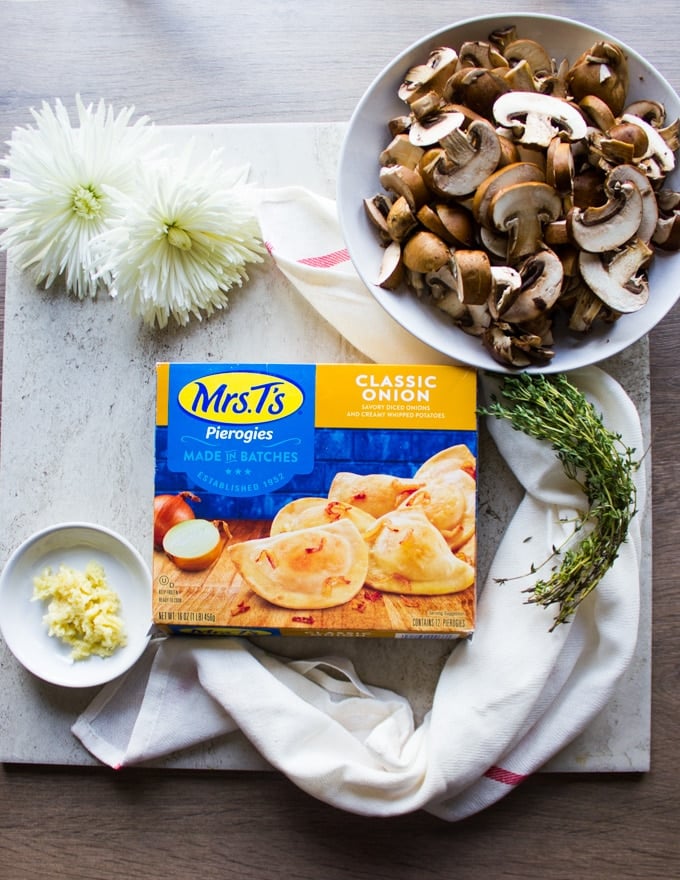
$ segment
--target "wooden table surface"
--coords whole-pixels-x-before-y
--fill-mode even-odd
[[[675,352],[680,341],[680,308],[676,308],[652,334],[654,600],[652,769],[644,775],[536,775],[494,807],[459,824],[448,824],[422,813],[386,820],[367,819],[340,812],[311,799],[275,773],[207,773],[4,765],[0,770],[0,875],[8,880],[63,878],[219,878],[454,878],[667,878],[680,872],[680,736],[680,641],[678,637],[676,487],[680,485],[677,450],[680,383]],[[375,73],[395,54],[426,33],[477,13],[507,12],[506,2],[417,3],[403,0],[110,0],[0,0],[0,141],[7,142],[14,127],[30,121],[28,108],[59,96],[71,107],[76,93],[91,101],[103,97],[117,108],[132,104],[159,124],[346,120]],[[547,4],[525,0],[520,10],[563,15],[606,30],[651,60],[676,89],[680,88],[680,9],[673,0],[652,0],[642,5],[576,0]],[[0,289],[4,290],[5,260],[0,263]]]

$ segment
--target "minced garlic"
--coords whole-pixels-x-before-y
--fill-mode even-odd
[[[43,620],[48,627],[49,635],[56,637],[72,648],[71,654],[72,660],[80,660],[95,654],[104,657],[110,656],[116,649],[126,644],[126,636],[122,619],[118,615],[121,604],[119,596],[108,584],[103,567],[95,561],[88,563],[84,572],[79,571],[62,564],[55,574],[48,568],[34,579],[34,600],[42,600],[49,603]]]

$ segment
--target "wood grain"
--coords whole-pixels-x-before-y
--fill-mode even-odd
[[[677,489],[680,484],[677,427],[680,410],[680,374],[676,366],[680,334],[680,308],[676,307],[651,336],[651,375],[653,398],[654,586],[652,770],[645,775],[577,776],[536,775],[492,808],[460,824],[448,825],[425,813],[380,821],[340,812],[308,797],[276,773],[186,773],[140,769],[126,771],[9,765],[0,770],[0,875],[11,880],[106,877],[110,880],[210,878],[401,880],[405,878],[535,878],[539,880],[676,877],[680,860],[680,737],[680,604],[677,598]],[[0,141],[7,142],[14,126],[30,123],[28,108],[58,95],[70,103],[77,91],[88,101],[103,97],[117,106],[131,105],[160,124],[347,119],[360,96],[382,65],[414,40],[458,18],[479,14],[477,2],[415,4],[404,0],[296,0],[134,0],[70,0],[31,2],[0,1]],[[650,0],[642,9],[634,3],[567,1],[551,3],[549,10],[606,29],[652,61],[677,90],[680,85],[680,8],[670,0]],[[522,10],[546,12],[544,2],[525,0]],[[489,1],[483,12],[507,11],[507,3]],[[0,259],[0,287],[4,290],[5,258]]]

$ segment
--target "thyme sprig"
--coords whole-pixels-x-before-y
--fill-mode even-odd
[[[578,484],[587,499],[588,509],[574,524],[574,532],[588,531],[578,544],[565,551],[555,547],[548,560],[537,567],[532,566],[531,574],[559,556],[548,578],[538,580],[524,592],[531,594],[527,602],[548,606],[556,603],[560,606],[550,631],[570,619],[583,599],[593,591],[617,558],[620,547],[626,539],[630,523],[637,511],[636,487],[633,476],[639,466],[634,450],[625,445],[620,435],[606,428],[601,417],[580,391],[562,374],[548,376],[523,373],[502,378],[499,395],[493,395],[489,406],[480,410],[480,414],[509,420],[514,429],[550,443],[562,465],[567,476]],[[508,579],[498,578],[496,582],[503,583]]]

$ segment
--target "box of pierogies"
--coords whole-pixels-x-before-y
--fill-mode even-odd
[[[153,621],[160,632],[212,635],[317,635],[351,637],[456,638],[471,636],[475,626],[477,417],[475,371],[461,366],[374,364],[161,363],[157,365],[153,587]]]

